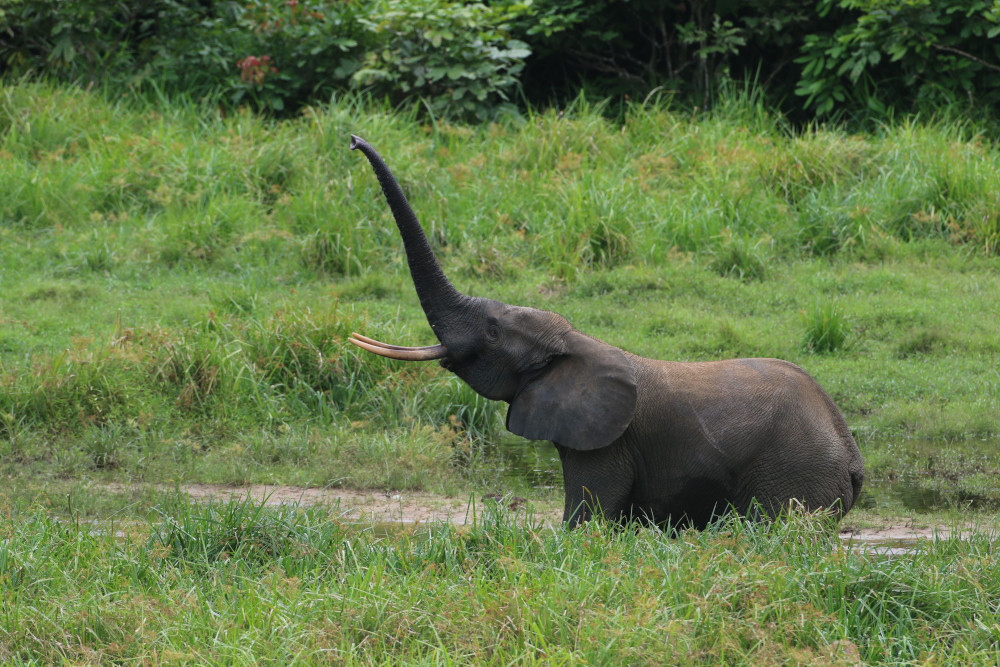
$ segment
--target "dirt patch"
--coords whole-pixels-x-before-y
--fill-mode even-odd
[[[935,526],[929,527],[918,527],[906,525],[891,525],[881,528],[841,528],[840,535],[842,539],[856,539],[862,541],[903,541],[921,539],[931,539],[935,537],[945,538],[950,537],[955,533],[959,536],[966,531],[954,531]]]
[[[562,507],[529,502],[522,498],[510,496],[481,496],[453,497],[421,491],[390,491],[262,485],[236,486],[205,484],[191,484],[180,487],[192,500],[198,502],[238,500],[249,498],[267,505],[296,504],[303,506],[322,506],[338,514],[345,520],[362,522],[415,524],[442,522],[464,525],[472,523],[488,503],[498,503],[517,512],[530,512],[533,519],[550,524],[558,523],[562,516]],[[959,537],[988,527],[972,524],[944,526],[920,524],[910,520],[889,520],[877,526],[858,526],[851,523],[850,514],[840,528],[840,538],[857,546],[872,545],[904,545],[925,539]],[[144,485],[140,486],[112,483],[105,486],[110,492],[126,494],[150,488],[169,492],[177,488],[171,485]]]
[[[267,505],[296,504],[307,507],[321,506],[341,515],[345,520],[380,523],[395,522],[409,524],[413,523],[450,522],[460,526],[471,523],[487,503],[498,503],[518,512],[529,509],[525,499],[511,496],[453,497],[419,491],[394,491],[390,492],[337,488],[317,488],[263,485],[235,486],[204,484],[192,484],[180,487],[192,500],[198,502],[238,500],[249,498]],[[562,509],[531,504],[530,509],[534,518],[546,522],[555,522],[561,520]],[[138,489],[122,484],[109,484],[108,490],[118,493],[128,493]],[[176,487],[152,485],[162,491],[171,491]]]
[[[853,527],[846,523],[840,527],[840,535],[842,539],[876,543],[906,542],[924,539],[946,539],[955,537],[964,538],[973,533],[993,529],[992,526],[970,523],[958,525],[929,525],[917,524],[905,522],[889,522],[882,526],[870,527]]]

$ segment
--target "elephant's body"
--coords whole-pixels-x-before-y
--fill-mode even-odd
[[[637,396],[635,415],[625,432],[607,448],[581,452],[557,443],[563,467],[566,498],[564,518],[574,523],[587,519],[596,507],[608,517],[703,527],[713,516],[732,508],[744,514],[751,510],[754,500],[767,515],[774,515],[794,502],[808,509],[830,508],[842,515],[855,503],[864,478],[861,455],[844,419],[827,394],[806,372],[792,363],[774,359],[746,359],[692,363],[653,360],[625,353],[636,372]]]
[[[854,506],[864,478],[860,453],[839,410],[814,380],[794,364],[772,359],[746,359],[697,363],[658,361],[633,355],[575,330],[561,315],[459,293],[445,277],[410,206],[387,166],[367,142],[352,136],[352,148],[360,148],[372,164],[401,233],[411,274],[423,309],[440,344],[423,348],[399,347],[354,334],[350,342],[383,356],[408,360],[436,359],[486,398],[508,402],[507,428],[526,438],[556,442],[562,461],[566,493],[565,520],[575,525],[599,512],[610,518],[705,525],[715,515],[731,509],[747,514],[755,502],[764,516],[774,516],[792,503],[807,509],[831,509],[841,515]]]

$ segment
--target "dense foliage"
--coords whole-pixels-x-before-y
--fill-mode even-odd
[[[445,0],[260,0],[188,3],[175,0],[0,0],[0,62],[10,73],[36,72],[82,83],[182,92],[198,97],[216,94],[225,105],[252,104],[281,114],[353,89],[398,103],[416,103],[436,117],[493,118],[523,98],[536,103],[567,102],[582,88],[595,98],[641,99],[651,94],[667,94],[689,105],[712,106],[728,81],[750,81],[794,120],[837,114],[883,116],[894,111],[939,111],[947,105],[988,117],[1000,89],[1000,4],[994,0],[817,0],[805,3],[783,0],[749,3],[715,0],[672,2],[645,0],[498,1],[486,4]]]
[[[804,67],[797,92],[806,96],[806,105],[826,115],[841,106],[855,110],[868,108],[881,115],[892,107],[930,112],[956,106],[981,110],[995,108],[1000,101],[1000,6],[996,0],[841,0],[835,4],[858,14],[852,20],[839,27],[831,34],[807,34],[798,63]],[[823,0],[819,6],[824,12],[834,5],[834,0]]]
[[[15,72],[35,71],[86,84],[161,89],[195,96],[219,95],[221,102],[235,105],[250,101],[255,107],[281,112],[326,99],[339,91],[362,89],[396,103],[421,99],[436,113],[469,117],[492,115],[504,104],[529,52],[524,44],[510,37],[505,24],[520,9],[433,0],[363,0],[352,2],[317,0],[261,0],[189,3],[172,0],[133,0],[126,2],[43,0],[39,2],[4,0],[0,5],[0,54],[7,68]]]

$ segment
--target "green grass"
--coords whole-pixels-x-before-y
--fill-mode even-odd
[[[363,354],[343,342],[352,330],[414,345],[431,339],[407,277],[400,241],[368,164],[346,148],[352,131],[365,137],[384,154],[416,208],[448,274],[463,291],[561,312],[582,330],[641,355],[682,360],[771,355],[800,363],[832,394],[864,446],[876,454],[886,443],[907,437],[952,442],[1000,435],[999,343],[993,318],[1000,277],[994,230],[1000,184],[1000,153],[972,128],[956,124],[902,123],[862,137],[823,127],[795,134],[760,110],[733,108],[698,116],[637,104],[619,127],[585,106],[479,127],[419,124],[411,117],[348,99],[275,123],[244,112],[226,116],[191,101],[157,106],[41,84],[16,83],[0,88],[0,461],[6,474],[29,477],[334,484],[452,491],[497,479],[504,413],[434,365],[404,365]]]
[[[818,353],[833,352],[843,347],[849,336],[851,325],[842,311],[834,301],[817,301],[810,309],[802,312],[802,319],[805,329],[805,348]]]
[[[1000,582],[995,533],[985,526],[965,539],[924,539],[903,557],[888,557],[869,547],[842,545],[821,518],[800,517],[764,526],[731,521],[674,539],[652,529],[614,529],[597,521],[575,531],[547,527],[488,508],[473,525],[463,528],[442,525],[414,528],[348,525],[322,510],[271,509],[246,501],[204,507],[168,501],[146,519],[91,523],[57,521],[39,510],[9,511],[0,520],[1,658],[6,664],[104,662],[342,664],[513,664],[856,664],[896,664],[931,659],[948,664],[989,664],[996,656]]]
[[[0,473],[7,479],[0,523],[0,662],[15,664],[134,662],[205,663],[342,663],[833,664],[918,662],[991,663],[996,659],[999,585],[994,512],[1000,507],[1000,340],[997,330],[1000,151],[968,126],[905,122],[862,137],[823,127],[791,135],[779,120],[739,106],[697,116],[637,104],[619,127],[584,106],[481,127],[422,125],[405,115],[346,99],[279,123],[181,100],[156,106],[40,84],[0,87]],[[182,485],[263,483],[433,491],[465,499],[512,492],[549,507],[562,499],[559,465],[552,445],[512,439],[503,428],[504,406],[484,400],[438,367],[386,361],[344,344],[351,330],[403,344],[427,344],[432,338],[410,284],[398,235],[367,162],[347,149],[350,132],[378,147],[402,182],[450,278],[465,292],[561,312],[582,330],[638,354],[681,361],[764,355],[789,359],[813,374],[842,408],[867,460],[866,492],[847,524],[874,527],[901,516],[918,525],[983,523],[969,539],[928,540],[902,559],[839,547],[820,519],[798,517],[766,527],[732,521],[675,539],[645,528],[617,530],[596,522],[574,532],[488,509],[471,528],[437,525],[415,530],[348,524],[334,509],[270,509],[252,501],[190,506]]]

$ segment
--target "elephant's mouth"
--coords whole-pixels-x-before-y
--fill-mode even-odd
[[[424,361],[444,358],[448,353],[446,347],[440,344],[422,347],[412,347],[392,345],[381,342],[353,332],[348,340],[353,344],[372,353],[388,358],[407,361]]]

